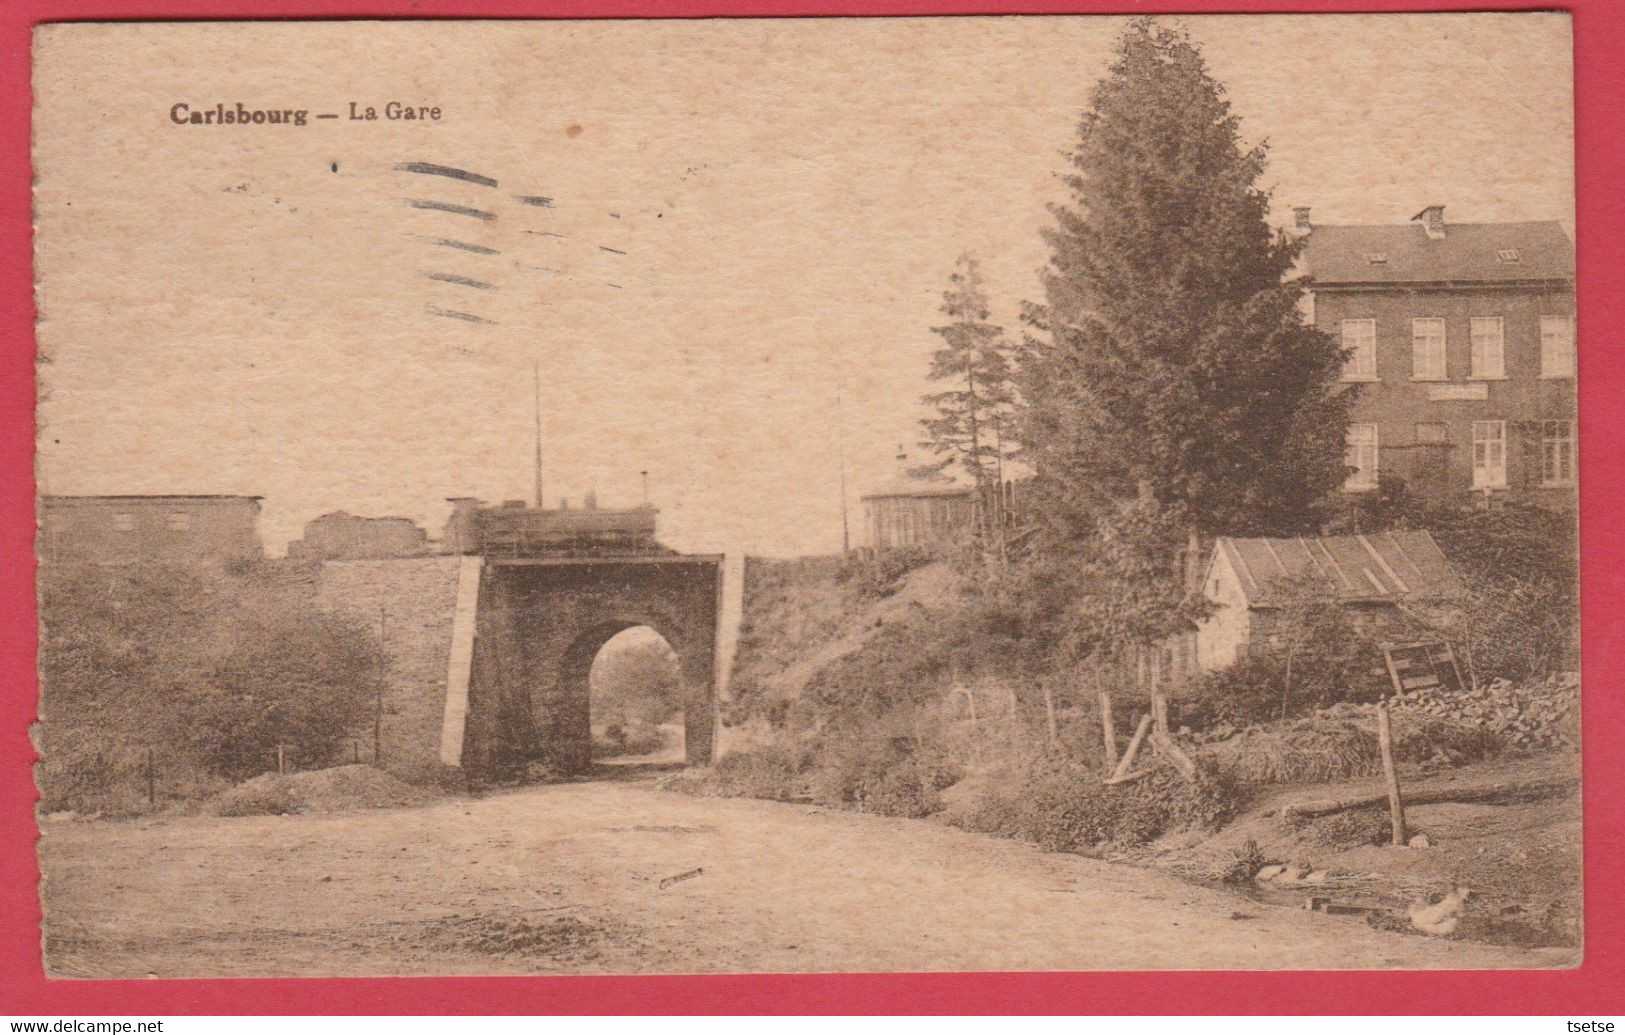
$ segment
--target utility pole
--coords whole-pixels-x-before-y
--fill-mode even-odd
[[[838,449],[840,503],[843,545],[843,554],[851,551],[847,500],[844,410],[841,383],[837,380],[836,387],[837,429]]]
[[[650,502],[648,482],[649,471],[645,469],[640,471],[642,495],[642,504],[645,509],[650,507]]]
[[[543,487],[542,438],[539,362],[533,363],[534,389],[534,503],[537,510],[544,509]]]

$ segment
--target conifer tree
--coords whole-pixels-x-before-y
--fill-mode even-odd
[[[1015,453],[1011,421],[1014,392],[1009,344],[1002,327],[989,322],[990,312],[977,261],[963,254],[958,260],[940,310],[949,322],[932,330],[945,342],[932,356],[929,378],[948,387],[923,398],[935,414],[921,421],[927,436],[921,444],[940,458],[920,469],[922,473],[940,473],[955,467],[971,478],[984,502],[1000,483],[1005,460]]]
[[[1298,305],[1306,286],[1291,273],[1299,244],[1267,225],[1269,195],[1256,185],[1265,167],[1265,146],[1244,147],[1237,118],[1186,31],[1141,18],[1125,31],[1108,75],[1094,89],[1065,180],[1071,200],[1051,208],[1057,223],[1045,234],[1052,253],[1043,275],[1045,303],[1028,307],[1017,380],[1022,396],[1016,417],[1026,457],[1040,475],[1034,505],[1049,560],[1095,580],[1096,632],[1146,640],[1171,627],[1189,590],[1203,539],[1216,534],[1298,533],[1314,528],[1318,503],[1344,479],[1343,443],[1352,393],[1336,391],[1344,353],[1331,338],[1304,324]]]

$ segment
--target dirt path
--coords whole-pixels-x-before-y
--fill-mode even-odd
[[[1563,956],[1379,933],[1356,921],[1251,903],[1150,871],[1062,855],[929,824],[755,801],[688,798],[629,781],[535,787],[419,808],[322,816],[170,819],[46,824],[41,852],[46,878],[48,967],[60,977],[944,970],[1069,970],[1153,968],[1484,968],[1564,965]]]

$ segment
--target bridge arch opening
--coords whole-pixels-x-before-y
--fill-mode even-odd
[[[706,693],[707,687],[696,687],[693,668],[681,650],[681,642],[660,629],[662,623],[631,617],[600,622],[580,631],[560,653],[552,684],[535,704],[534,722],[544,731],[544,758],[563,772],[580,773],[591,769],[595,761],[658,763],[682,763],[686,756],[686,729],[696,689]]]
[[[634,625],[621,630],[603,643],[591,662],[587,678],[593,761],[602,764],[658,764],[683,762],[685,756],[684,713],[686,702],[680,656],[670,642],[650,625]]]

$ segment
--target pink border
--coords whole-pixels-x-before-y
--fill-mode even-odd
[[[1625,937],[1620,900],[1625,868],[1625,778],[1615,744],[1625,728],[1625,695],[1609,673],[1625,665],[1625,491],[1610,476],[1625,464],[1625,423],[1610,411],[1625,393],[1625,353],[1611,339],[1625,317],[1615,272],[1625,267],[1625,197],[1620,180],[1625,101],[1625,7],[1614,0],[1570,0],[1566,3],[1381,0],[1114,0],[560,0],[550,3],[506,0],[5,0],[0,16],[0,325],[0,675],[0,833],[0,1013],[40,1015],[544,1013],[1420,1013],[1625,1014]],[[1551,9],[1574,14],[1577,99],[1579,301],[1583,333],[1581,397],[1585,721],[1587,951],[1584,966],[1563,972],[1457,972],[878,974],[688,977],[130,981],[46,981],[39,944],[28,727],[37,696],[32,548],[32,332],[28,50],[31,25],[58,20],[398,17],[645,17],[1374,11]]]

